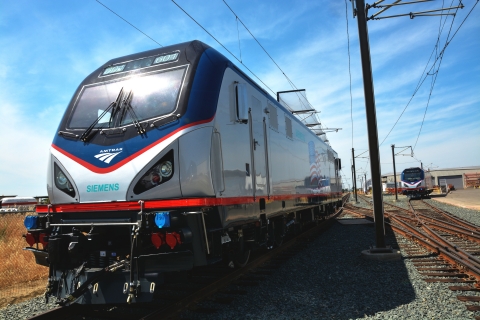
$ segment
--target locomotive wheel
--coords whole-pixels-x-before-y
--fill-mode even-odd
[[[236,267],[242,268],[243,267],[248,263],[251,251],[250,249],[246,249],[242,251],[235,251],[233,255],[233,261]]]

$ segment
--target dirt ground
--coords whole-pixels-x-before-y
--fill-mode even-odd
[[[3,308],[9,305],[16,304],[30,299],[40,295],[44,293],[47,283],[47,279],[42,279],[40,280],[32,281],[27,284],[29,285],[21,284],[23,285],[20,287],[15,286],[3,288],[4,293],[0,299],[0,308]]]
[[[480,189],[468,188],[470,189],[462,189],[450,191],[446,196],[436,197],[432,194],[432,199],[436,201],[445,203],[461,207],[480,211]]]

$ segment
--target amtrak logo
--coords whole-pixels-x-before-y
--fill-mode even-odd
[[[123,151],[122,148],[117,148],[115,149],[109,149],[101,150],[99,154],[95,155],[94,157],[108,164],[112,161],[113,158]]]

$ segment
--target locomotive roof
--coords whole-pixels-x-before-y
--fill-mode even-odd
[[[192,41],[186,42],[163,47],[132,54],[116,58],[110,60],[101,67],[103,67],[123,62],[140,59],[140,58],[158,55],[175,51],[183,51],[190,46],[193,49],[199,54],[200,54],[207,49],[211,47],[202,42],[197,40]]]

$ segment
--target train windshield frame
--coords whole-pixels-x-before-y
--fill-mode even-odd
[[[416,182],[424,179],[424,174],[423,170],[419,169],[414,169],[416,170],[404,170],[402,173],[402,181],[412,182]]]
[[[67,124],[67,129],[83,129],[87,128],[98,119],[94,128],[104,128],[130,125],[133,121],[129,112],[115,112],[111,110],[102,116],[101,115],[118,96],[122,89],[124,94],[122,101],[128,92],[132,92],[133,96],[130,102],[131,107],[139,122],[151,119],[159,118],[175,112],[178,107],[178,103],[188,66],[181,66],[181,67],[155,72],[136,75],[84,86],[75,103]],[[117,125],[111,126],[112,122]],[[117,118],[112,121],[113,116]]]

